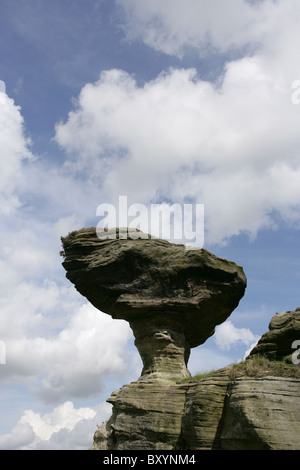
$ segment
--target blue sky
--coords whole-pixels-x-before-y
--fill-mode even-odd
[[[127,195],[130,203],[150,204],[154,202],[197,203],[205,205],[205,248],[243,266],[249,283],[245,295],[231,317],[204,345],[193,350],[189,365],[191,372],[221,367],[241,359],[268,327],[271,317],[277,312],[294,309],[299,306],[300,106],[292,99],[295,81],[300,79],[300,66],[298,53],[300,8],[298,0],[175,0],[51,0],[2,0],[0,23],[0,78],[5,84],[0,87],[0,188],[1,232],[0,236],[1,330],[0,341],[6,345],[5,364],[0,364],[0,449],[27,449],[88,448],[97,425],[110,415],[110,406],[104,402],[113,390],[138,378],[142,367],[128,325],[98,312],[79,295],[66,279],[59,254],[61,236],[74,229],[97,224],[96,209],[100,203],[116,203],[120,195]]]

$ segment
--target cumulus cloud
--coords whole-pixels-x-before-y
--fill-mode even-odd
[[[89,396],[102,390],[105,378],[117,377],[127,370],[129,374],[135,374],[138,368],[134,352],[125,352],[132,333],[126,322],[114,321],[107,315],[102,314],[83,299],[66,279],[59,254],[61,235],[85,225],[88,217],[95,214],[97,202],[94,196],[90,215],[86,209],[91,192],[82,190],[82,182],[77,184],[67,170],[59,170],[55,165],[50,169],[44,165],[42,159],[34,158],[30,151],[30,143],[25,134],[24,123],[20,108],[4,93],[0,91],[0,204],[4,223],[0,235],[0,282],[2,295],[0,300],[1,320],[1,344],[5,344],[6,364],[1,370],[0,380],[2,384],[21,382],[28,384],[33,392],[45,401],[55,403],[70,397]]]
[[[224,52],[245,46],[255,40],[260,39],[262,24],[265,19],[265,14],[272,5],[272,0],[258,3],[251,3],[244,0],[227,0],[226,3],[215,0],[179,0],[174,3],[172,0],[166,0],[162,3],[158,0],[147,0],[142,3],[137,0],[117,0],[126,12],[126,31],[129,39],[142,38],[146,44],[162,52],[182,57],[186,47],[194,47],[198,49],[200,54],[204,55],[216,49]]]
[[[30,141],[27,137],[20,108],[1,90],[0,95],[0,203],[3,223],[0,238],[0,273],[1,297],[0,302],[1,332],[0,341],[5,350],[5,363],[1,367],[0,380],[2,387],[20,385],[24,386],[24,394],[33,394],[38,403],[51,403],[54,409],[43,415],[32,409],[26,411],[12,430],[0,438],[0,448],[8,449],[88,448],[92,442],[92,435],[102,415],[106,420],[109,408],[104,404],[95,409],[75,409],[69,399],[87,398],[101,393],[108,382],[134,378],[139,375],[141,368],[136,350],[128,346],[133,334],[126,322],[112,320],[107,314],[102,314],[81,297],[66,279],[59,252],[61,248],[60,236],[85,225],[89,217],[94,216],[97,203],[95,187],[83,189],[85,182],[77,180],[66,168],[50,167],[30,152]]]
[[[297,0],[229,0],[222,2],[215,0],[179,0],[175,2],[168,0],[161,2],[157,0],[146,0],[142,3],[137,0],[118,0],[118,4],[122,7],[126,15],[125,31],[129,39],[141,39],[149,46],[163,53],[183,57],[187,49],[192,47],[202,56],[218,54],[238,56],[261,54],[267,54],[271,62],[278,63],[276,59],[280,55],[285,64],[291,66],[290,57],[298,52],[293,45],[299,36],[297,25],[299,20],[299,10]]]
[[[214,338],[217,346],[222,350],[228,350],[234,345],[240,343],[246,346],[248,346],[256,343],[259,338],[252,333],[250,329],[246,328],[239,328],[235,327],[231,321],[227,321],[222,324],[216,327]]]
[[[67,328],[63,329],[55,340],[45,344],[46,350],[44,356],[44,360],[48,357],[52,364],[48,374],[42,381],[38,394],[46,401],[55,401],[63,397],[71,396],[80,397],[89,396],[102,390],[105,378],[114,376],[135,374],[135,351],[132,353],[126,349],[132,333],[127,323],[113,320],[110,316],[101,313],[88,304],[84,304],[79,313],[73,317]]]
[[[60,305],[60,314],[66,313],[65,320],[65,326],[58,330],[59,322],[55,321],[56,331],[48,315],[58,309],[63,293],[54,285],[50,285],[39,291],[36,286],[31,289],[25,289],[25,296],[30,301],[26,311],[20,315],[20,311],[12,309],[13,315],[7,316],[12,322],[14,317],[21,323],[18,336],[15,331],[5,338],[6,350],[6,365],[1,376],[2,381],[30,380],[32,391],[46,402],[56,403],[68,397],[87,397],[99,392],[103,389],[105,380],[109,377],[115,377],[139,373],[139,364],[136,351],[127,351],[128,343],[132,336],[132,332],[126,322],[113,320],[109,315],[102,314],[88,303],[78,304],[70,316],[70,309],[75,305]],[[45,328],[37,336],[33,332],[41,328],[41,322]],[[19,293],[18,300],[22,305],[22,298]],[[47,305],[47,297],[51,303]]]
[[[37,408],[41,402],[54,406],[53,410],[43,415],[32,409],[26,411],[12,430],[0,437],[0,449],[61,449],[88,448],[92,443],[92,436],[98,424],[107,417],[109,410],[105,404],[101,407],[90,410],[77,410],[69,403],[70,399],[87,398],[101,394],[108,382],[135,378],[139,375],[141,368],[136,350],[128,349],[128,344],[132,337],[132,332],[126,322],[113,320],[107,315],[98,311],[77,293],[73,286],[64,280],[64,273],[58,251],[50,236],[39,238],[38,222],[36,230],[27,228],[9,232],[10,236],[5,238],[1,248],[1,273],[0,280],[2,292],[0,301],[1,319],[1,344],[5,345],[5,365],[1,366],[0,380],[3,387],[15,384],[22,384],[24,388],[24,402],[26,394],[33,394],[37,402]],[[72,218],[58,220],[54,233],[72,222]],[[43,229],[51,233],[50,224],[46,223]],[[64,400],[68,400],[67,405],[63,404]]]
[[[234,325],[232,321],[229,320],[216,327],[214,335],[202,346],[191,350],[191,355],[188,364],[188,368],[192,375],[199,373],[215,370],[225,367],[240,360],[244,360],[256,344],[260,337],[261,336],[255,334],[248,328],[239,328]],[[255,317],[258,312],[251,312],[251,318]]]
[[[98,393],[110,377],[136,378],[141,370],[138,354],[127,347],[132,334],[126,323],[114,321],[85,302],[65,280],[59,256],[59,236],[86,224],[95,214],[99,202],[115,202],[119,195],[128,195],[129,203],[174,202],[191,201],[205,204],[206,244],[222,243],[232,236],[244,232],[254,236],[263,228],[275,228],[282,222],[299,228],[300,202],[300,137],[299,128],[300,108],[291,102],[292,83],[299,78],[297,42],[300,38],[298,0],[232,1],[227,2],[184,0],[173,2],[125,0],[119,3],[128,11],[127,33],[132,39],[139,38],[158,51],[183,57],[187,47],[196,48],[202,57],[208,52],[229,53],[221,75],[213,82],[202,79],[196,69],[172,69],[165,71],[149,82],[140,84],[124,70],[109,70],[102,73],[97,81],[84,86],[66,121],[56,124],[55,140],[68,155],[64,167],[48,166],[32,155],[20,108],[6,94],[0,83],[0,213],[6,219],[0,235],[1,339],[5,343],[6,363],[1,369],[1,384],[24,382],[39,399],[56,407],[43,415],[33,410],[26,411],[12,431],[0,438],[0,448],[87,448],[91,442],[82,443],[98,416],[106,415],[109,410],[76,409],[69,400]],[[215,338],[222,355],[200,348],[191,358],[191,367],[198,369],[208,364],[214,368],[229,362],[229,349],[239,344],[248,348],[258,339],[250,331],[227,322],[217,328]]]
[[[77,423],[83,419],[91,419],[95,417],[96,411],[89,408],[80,408],[75,410],[72,402],[68,401],[54,409],[51,413],[47,413],[42,416],[38,413],[34,412],[31,410],[26,410],[19,421],[20,424],[29,424],[37,436],[44,440],[48,440],[54,432],[58,432],[62,427],[68,430],[72,430]]]
[[[279,218],[286,223],[298,224],[300,202],[299,109],[291,103],[291,82],[287,76],[274,74],[261,57],[255,56],[229,62],[219,83],[210,83],[201,79],[193,69],[169,70],[143,86],[138,86],[133,77],[121,70],[112,70],[102,73],[98,81],[83,88],[79,96],[76,108],[70,112],[68,119],[65,123],[59,123],[56,128],[56,140],[69,154],[69,162],[74,171],[89,172],[91,180],[96,177],[100,179],[108,199],[117,194],[126,194],[134,202],[149,202],[159,198],[178,202],[190,200],[205,204],[206,227],[206,241],[213,243],[220,243],[233,235],[246,232],[254,236],[263,228],[275,228]]]
[[[93,435],[98,425],[109,417],[112,408],[107,404],[103,403],[94,408],[76,408],[70,400],[59,405],[49,412],[42,415],[32,410],[25,410],[23,414],[17,423],[10,432],[4,435],[0,436],[0,449],[11,450],[86,450],[92,445]]]
[[[19,107],[4,93],[5,89],[3,84],[0,93],[0,126],[1,130],[0,137],[0,214],[9,214],[20,206],[20,201],[16,193],[16,191],[22,177],[22,165],[25,160],[31,160],[34,158],[30,150],[30,139],[25,135],[23,118]]]
[[[23,449],[23,447],[28,445],[35,440],[35,434],[31,426],[22,424],[18,424],[8,433],[4,434],[0,436],[0,449],[5,450],[16,450]]]

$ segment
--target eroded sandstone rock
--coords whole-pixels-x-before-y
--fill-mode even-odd
[[[111,417],[96,430],[92,450],[160,450],[241,449],[300,450],[300,381],[297,366],[285,364],[285,376],[276,376],[277,366],[266,367],[249,377],[244,371],[235,376],[231,365],[217,372],[213,376],[189,382],[179,380],[188,375],[187,366],[190,348],[202,343],[213,333],[215,326],[225,320],[238,303],[246,288],[246,279],[242,269],[234,264],[216,257],[205,250],[186,251],[184,247],[159,240],[98,240],[94,229],[83,229],[63,239],[65,260],[64,265],[68,277],[78,290],[103,312],[130,322],[144,365],[141,378],[113,393],[107,401],[113,405]],[[291,342],[299,339],[299,309],[274,316],[270,324],[270,331],[263,336],[245,363],[249,367],[257,354],[290,362]],[[291,366],[294,372],[287,371]]]
[[[292,362],[293,348],[293,343],[300,340],[300,307],[293,311],[289,311],[275,314],[272,318],[269,327],[269,331],[264,334],[250,353],[249,358],[258,355],[264,356],[271,360],[284,361],[290,363]]]
[[[185,411],[187,386],[168,381],[157,379],[151,380],[139,380],[123,387],[114,393],[107,401],[113,405],[112,416],[95,432],[92,450],[169,450],[176,449],[180,440],[182,425],[182,421]]]
[[[113,393],[108,401],[113,404],[113,415],[95,432],[92,450],[300,450],[300,378],[267,376],[263,377],[240,377],[233,379],[230,375],[230,366],[217,372],[213,376],[189,383],[173,383],[159,380],[134,382]]]
[[[242,268],[234,263],[218,257],[203,249],[187,250],[184,245],[173,244],[161,239],[148,238],[145,234],[139,239],[110,238],[110,232],[107,233],[108,238],[99,239],[95,228],[86,228],[70,234],[62,239],[65,259],[63,265],[67,272],[66,276],[75,285],[76,289],[101,311],[109,314],[114,318],[128,320],[136,339],[135,343],[143,360],[142,376],[153,374],[165,377],[184,377],[190,375],[186,367],[191,348],[201,344],[214,333],[215,326],[224,322],[237,306],[244,293],[246,286],[246,278]],[[122,235],[126,229],[120,229]]]
[[[238,379],[229,386],[227,400],[224,405],[222,428],[219,440],[220,448],[227,450],[300,450],[300,379],[270,376],[261,378],[243,377]]]

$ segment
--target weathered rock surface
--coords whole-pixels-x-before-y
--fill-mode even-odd
[[[275,377],[255,378],[244,377],[229,386],[228,395],[224,408],[222,430],[220,436],[220,448],[230,450],[300,450],[300,379]]]
[[[151,374],[182,377],[190,375],[186,366],[191,348],[201,344],[214,333],[215,326],[225,321],[238,304],[244,293],[246,286],[246,278],[242,268],[234,263],[217,257],[204,249],[187,250],[184,245],[173,244],[163,240],[143,237],[138,239],[124,239],[124,229],[117,233],[120,238],[110,239],[112,233],[108,232],[107,239],[98,237],[95,228],[87,228],[72,233],[67,237],[62,239],[65,259],[63,265],[67,272],[66,276],[75,285],[76,289],[101,311],[109,314],[114,318],[127,320],[132,328],[144,367],[141,375]]]
[[[135,382],[114,393],[108,401],[113,404],[113,416],[97,430],[94,436],[93,450],[223,450],[300,450],[300,379],[268,376],[259,378],[243,377],[232,380],[225,369],[212,377],[200,380],[194,383],[178,384],[156,380],[152,382]]]
[[[273,316],[269,325],[269,331],[263,335],[256,346],[251,351],[250,356],[260,355],[269,358],[270,360],[285,361],[291,364],[292,360],[292,356],[293,352],[292,345],[294,341],[300,340],[300,307],[294,311],[290,311],[279,313]]]
[[[300,374],[283,376],[274,375],[274,368],[259,375],[233,374],[231,365],[210,377],[186,382],[177,380],[189,375],[187,365],[190,348],[203,343],[214,331],[215,326],[223,322],[237,305],[245,290],[246,280],[242,268],[233,263],[216,257],[205,250],[186,251],[184,246],[174,245],[164,241],[144,238],[135,240],[117,239],[99,240],[94,229],[83,229],[63,239],[65,260],[63,264],[69,279],[80,293],[89,299],[93,305],[113,317],[127,320],[132,327],[144,367],[139,379],[113,393],[107,401],[113,404],[112,416],[95,431],[93,450],[162,450],[241,449],[300,450]],[[292,342],[299,339],[299,308],[292,312],[275,315],[270,324],[270,331],[263,336],[245,363],[249,366],[256,356],[264,355],[272,359],[290,361]],[[289,369],[298,366],[284,364]]]
[[[244,364],[225,367],[210,377],[183,383],[174,383],[155,378],[147,381],[143,377],[113,393],[109,400],[113,405],[113,413],[110,419],[97,429],[92,449],[111,450],[139,449],[150,450],[210,450],[214,449],[227,450],[300,450],[300,365],[273,362],[263,359],[260,348],[258,353],[250,354]],[[276,335],[272,337],[271,358],[286,360],[290,356],[292,343],[282,348],[282,339],[288,330],[290,339],[298,336],[298,309],[273,316],[270,325],[273,332],[277,324]],[[265,344],[266,332],[258,344]]]
[[[107,401],[113,404],[113,416],[97,430],[94,437],[93,449],[100,450],[168,450],[177,448],[177,444],[181,433],[182,418],[185,412],[185,401],[187,387],[159,379],[155,379],[151,381],[137,381],[123,387],[112,395]]]

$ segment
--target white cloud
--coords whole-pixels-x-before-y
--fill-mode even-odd
[[[18,450],[23,448],[23,447],[31,444],[31,442],[35,440],[35,435],[33,430],[31,426],[27,425],[18,424],[8,433],[4,434],[0,436],[0,450]]]
[[[252,333],[250,329],[246,328],[237,328],[233,325],[231,321],[227,321],[222,324],[216,327],[216,330],[214,336],[215,341],[217,346],[222,350],[228,350],[234,345],[241,343],[247,346],[251,345],[256,342],[259,338]]]
[[[103,402],[95,408],[75,408],[70,400],[59,405],[49,412],[42,415],[32,410],[25,410],[23,414],[17,423],[10,432],[4,435],[0,436],[0,449],[25,450],[86,450],[92,445],[93,439],[93,433],[96,431],[97,425],[106,420],[111,413],[111,406]]]
[[[6,94],[0,92],[0,210],[4,223],[0,234],[1,332],[0,340],[5,342],[6,364],[1,369],[1,384],[24,383],[36,397],[59,406],[44,415],[33,410],[25,412],[14,429],[0,438],[0,448],[87,448],[90,444],[96,416],[93,409],[76,410],[68,400],[99,393],[108,380],[121,378],[125,382],[137,378],[141,368],[137,352],[127,348],[132,334],[126,323],[113,320],[86,303],[65,279],[59,256],[60,236],[83,225],[94,216],[99,203],[112,201],[123,193],[129,196],[129,203],[138,202],[146,203],[167,199],[177,203],[186,200],[205,204],[207,241],[220,243],[243,230],[254,236],[260,229],[275,227],[281,221],[299,227],[300,203],[300,107],[291,103],[292,83],[300,77],[297,44],[300,38],[298,0],[248,2],[237,0],[225,2],[184,0],[173,2],[123,0],[130,17],[126,29],[132,38],[141,37],[149,46],[169,54],[183,55],[186,47],[196,47],[202,56],[213,50],[240,58],[226,63],[222,75],[213,83],[202,80],[195,70],[167,70],[141,87],[126,71],[110,70],[102,73],[98,81],[83,88],[67,121],[56,125],[56,140],[69,155],[63,168],[45,164],[42,159],[33,159],[20,108]],[[215,339],[223,354],[202,348],[192,353],[191,368],[217,368],[231,361],[225,352],[235,345],[249,346],[257,339],[250,330],[226,322],[217,329]],[[109,412],[99,408],[100,417]],[[241,58],[245,50],[252,54]]]
[[[220,369],[238,361],[246,358],[257,342],[260,336],[255,335],[249,328],[237,328],[229,319],[227,321],[216,327],[214,335],[206,341],[206,343],[200,347],[192,349],[190,359],[188,363],[188,368],[192,375],[199,373]],[[251,318],[257,313],[257,312],[251,314]]]
[[[123,71],[113,70],[102,73],[98,82],[86,85],[81,91],[76,108],[70,113],[67,121],[56,126],[56,140],[70,155],[70,164],[74,171],[90,171],[91,178],[104,176],[101,180],[108,203],[113,195],[126,194],[132,202],[148,202],[158,197],[180,202],[186,197],[205,205],[207,240],[212,243],[219,243],[231,236],[244,231],[255,236],[259,229],[276,226],[276,214],[290,223],[298,223],[300,203],[299,109],[291,103],[291,83],[287,77],[274,75],[261,57],[257,56],[228,63],[221,82],[216,86],[199,78],[194,70],[170,70],[142,87],[138,86],[133,78]]]
[[[74,304],[66,305],[60,304],[64,293],[53,284],[39,291],[36,287],[31,290],[27,290],[25,285],[25,296],[30,301],[24,313],[20,308],[12,308],[12,314],[7,316],[11,323],[14,318],[19,322],[18,332],[11,331],[7,337],[3,336],[6,346],[6,365],[1,375],[2,381],[27,381],[30,385],[32,391],[46,402],[57,402],[68,397],[88,397],[102,390],[107,379],[125,375],[129,377],[139,373],[138,367],[137,352],[128,350],[128,343],[132,336],[132,332],[126,322],[114,320],[108,315],[102,314],[88,303],[80,305],[78,301],[75,309],[70,316]],[[55,312],[60,308],[60,313],[66,312],[65,325],[58,329],[60,321]],[[20,294],[16,300],[22,305],[24,300]],[[51,324],[49,315],[53,312],[54,318]],[[47,304],[47,297],[52,304]]]
[[[84,225],[82,220],[79,215],[73,213],[73,214],[64,217],[60,217],[54,224],[53,228],[54,236],[59,240],[61,236],[66,236],[68,233],[81,227]]]
[[[56,401],[64,397],[71,396],[80,397],[89,396],[98,392],[104,387],[104,380],[108,377],[129,375],[135,373],[135,351],[132,353],[126,349],[132,333],[126,321],[115,321],[108,315],[102,314],[89,304],[84,304],[71,320],[69,325],[60,332],[56,339],[45,342],[45,348],[42,360],[52,363],[51,367],[40,385],[38,393],[45,401]]]
[[[30,140],[25,136],[23,124],[23,119],[19,107],[2,91],[0,94],[0,214],[9,214],[21,205],[16,192],[22,176],[21,170],[23,161],[34,158],[30,150]]]
[[[19,108],[4,94],[0,104],[0,171],[0,190],[2,195],[3,225],[1,232],[0,265],[0,282],[2,295],[0,301],[1,334],[0,340],[5,346],[5,364],[1,369],[0,381],[4,385],[21,384],[38,399],[55,404],[76,397],[89,397],[102,391],[107,382],[113,380],[117,382],[121,376],[131,378],[140,372],[136,351],[127,348],[133,334],[126,322],[112,320],[109,316],[98,311],[84,300],[66,279],[59,252],[61,248],[60,237],[69,231],[84,226],[87,219],[94,215],[99,201],[95,198],[95,187],[84,188],[84,181],[75,180],[68,170],[58,168],[54,165],[49,169],[41,159],[35,159],[29,151],[29,141],[25,135],[23,119]],[[17,448],[33,442],[32,428],[24,418],[19,422],[14,436]],[[10,436],[2,436],[1,441],[4,448],[10,442]],[[37,417],[33,410],[31,418]],[[68,434],[71,443],[72,437]]]
[[[155,2],[129,0],[121,3],[130,13],[130,30],[136,32],[137,24],[146,35],[148,30],[155,31],[155,44],[177,49],[189,44],[209,51],[213,48],[231,50],[233,46],[253,45],[252,55],[226,62],[221,76],[213,84],[201,79],[194,69],[168,70],[143,86],[138,86],[134,78],[121,69],[103,72],[96,83],[86,85],[81,91],[75,109],[71,111],[66,122],[56,126],[56,140],[69,154],[68,168],[79,174],[85,174],[91,183],[96,180],[101,183],[106,200],[100,202],[109,202],[119,194],[126,194],[132,203],[167,199],[177,203],[185,199],[205,204],[207,244],[224,242],[229,237],[245,232],[254,237],[260,229],[277,227],[279,222],[299,227],[300,194],[299,107],[291,104],[292,84],[299,74],[296,48],[292,45],[299,37],[299,9],[294,0],[274,2],[270,0],[261,2],[230,1],[225,4],[203,1]],[[161,30],[167,36],[160,41]]]
[[[127,22],[125,30],[129,39],[141,38],[148,45],[158,50],[168,54],[183,56],[186,47],[196,47],[201,55],[213,53],[215,49],[222,52],[226,52],[249,45],[254,41],[259,42],[262,38],[267,17],[271,14],[275,3],[271,0],[250,3],[244,0],[228,0],[224,3],[217,0],[179,0],[175,2],[171,0],[146,0],[142,2],[138,0],[118,0],[118,3],[125,9]]]
[[[29,424],[37,436],[44,440],[48,440],[52,435],[54,433],[59,431],[63,428],[71,431],[77,423],[83,419],[91,419],[95,417],[96,411],[89,408],[84,408],[74,409],[74,406],[72,402],[68,401],[54,409],[51,413],[47,413],[42,416],[38,413],[34,412],[31,410],[26,410],[18,422],[21,424]]]

